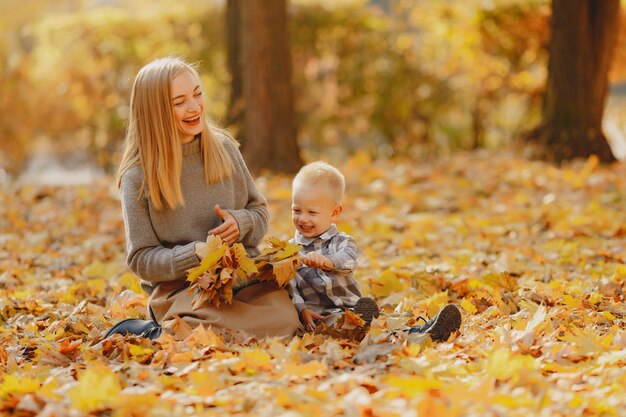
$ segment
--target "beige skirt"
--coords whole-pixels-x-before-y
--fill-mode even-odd
[[[153,291],[148,304],[154,319],[161,325],[165,331],[176,334],[175,328],[179,319],[192,328],[202,325],[218,332],[225,329],[246,331],[257,337],[274,336],[293,336],[300,325],[297,312],[286,291],[270,282],[259,282],[241,289],[234,296],[231,305],[222,305],[218,308],[207,304],[196,310],[192,309],[192,301],[193,297],[186,281],[160,283]]]

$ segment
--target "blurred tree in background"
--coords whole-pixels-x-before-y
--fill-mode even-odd
[[[605,101],[608,91],[608,75],[616,45],[619,25],[620,0],[553,0],[547,86],[545,92],[542,125],[531,134],[533,139],[546,146],[544,158],[559,161],[588,156],[595,154],[603,161],[609,162],[616,160],[602,131],[602,123]]]
[[[374,156],[414,156],[447,153],[453,150],[494,147],[508,143],[541,120],[541,96],[547,77],[547,49],[551,5],[548,0],[468,0],[463,2],[416,0],[289,0],[289,29],[295,98],[295,130],[304,161],[323,156],[332,162],[360,150]],[[79,150],[93,157],[99,165],[111,170],[117,163],[128,113],[129,89],[137,69],[154,58],[176,53],[200,64],[210,116],[240,136],[236,124],[237,106],[232,112],[231,77],[229,71],[226,3],[213,1],[111,0],[106,2],[91,0],[6,0],[0,3],[0,92],[0,167],[16,172],[23,168],[24,158],[42,142],[51,142],[57,152],[73,153]],[[248,140],[256,140],[254,131]]]
[[[291,53],[287,25],[287,5],[285,0],[228,0],[227,13],[229,48],[229,66],[232,75],[231,92],[231,109],[228,114],[242,125],[238,137],[243,143],[243,154],[251,171],[256,172],[264,169],[282,172],[295,173],[302,165],[297,143],[294,113],[294,101],[292,83]]]

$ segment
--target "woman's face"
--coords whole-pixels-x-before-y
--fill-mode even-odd
[[[188,71],[184,71],[171,81],[171,86],[172,98],[171,103],[174,110],[174,115],[175,121],[180,133],[181,141],[183,144],[191,142],[194,138],[194,136],[202,132],[204,125],[204,102],[200,84],[194,75]]]

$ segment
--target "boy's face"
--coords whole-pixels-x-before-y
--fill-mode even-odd
[[[324,185],[309,186],[303,185],[294,189],[292,195],[292,220],[297,230],[305,237],[309,238],[316,237],[322,234],[331,227],[332,223],[336,222],[342,211],[342,206],[333,199],[333,193]]]

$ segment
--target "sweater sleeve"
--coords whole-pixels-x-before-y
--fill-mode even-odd
[[[245,181],[247,192],[245,208],[239,209],[228,209],[227,211],[234,217],[238,224],[240,233],[239,240],[244,246],[256,246],[260,244],[268,230],[269,220],[269,214],[266,200],[263,195],[259,192],[240,152],[230,141],[227,141],[229,150],[233,158],[235,173],[243,176]]]
[[[140,198],[142,187],[142,176],[137,174],[136,170],[131,169],[123,176],[121,184],[121,200],[127,246],[127,264],[131,270],[144,280],[154,283],[177,280],[185,277],[187,270],[198,265],[199,260],[195,253],[195,242],[168,248],[164,247],[156,235],[152,225],[147,198],[142,194]]]

